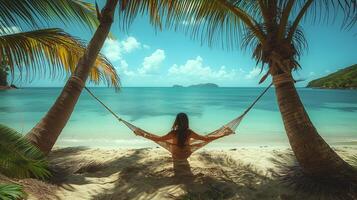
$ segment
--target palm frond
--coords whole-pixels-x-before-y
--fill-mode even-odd
[[[25,72],[27,78],[32,77],[32,78],[40,74],[45,76],[49,75],[53,78],[74,72],[76,66],[79,60],[84,53],[85,49],[85,44],[81,41],[75,38],[59,29],[43,29],[33,31],[10,34],[0,36],[0,57],[1,63],[9,66],[11,74],[14,75],[16,67],[21,75]],[[112,64],[102,55],[100,55],[90,73],[90,80],[97,84],[102,81],[117,88],[119,87],[119,78]]]
[[[6,32],[7,29],[14,26],[21,27],[25,25],[32,28],[38,28],[40,24],[46,24],[49,22],[53,22],[57,21],[69,23],[78,22],[90,28],[95,28],[98,24],[95,8],[93,5],[82,0],[23,0],[19,1],[9,0],[0,0],[0,32]]]
[[[295,57],[297,60],[301,57],[303,52],[307,50],[308,50],[308,44],[304,34],[303,30],[301,26],[298,26],[295,31],[295,34],[293,34],[293,37],[291,41],[294,48],[296,52]],[[288,31],[288,32],[293,28],[292,25],[289,25],[287,29]]]
[[[37,178],[43,179],[49,177],[50,173],[47,168],[47,162],[43,154],[25,138],[23,138],[21,134],[12,129],[0,124],[0,172],[7,176],[15,177],[20,178],[25,178],[33,176]]]
[[[284,1],[284,3],[279,4],[281,9],[281,14],[279,26],[278,33],[278,39],[282,39],[288,23],[289,22],[289,18],[290,14],[295,2],[295,0],[287,0],[289,1]]]
[[[274,41],[274,43],[284,50],[282,54],[280,51],[280,55],[277,55],[273,52],[275,51],[269,43],[263,44],[256,38],[255,34],[250,31],[246,31],[243,38],[241,46],[242,50],[252,50],[253,54],[252,58],[256,61],[256,65],[261,64],[261,71],[262,73],[265,67],[271,67],[273,62],[277,61],[276,56],[282,59],[281,63],[276,63],[275,67],[277,67],[281,70],[286,72],[290,72],[292,70],[297,70],[301,68],[298,62],[303,52],[308,49],[308,44],[301,27],[298,28],[293,36],[292,41],[287,42],[287,40],[282,39]],[[282,34],[285,38],[292,26],[290,23],[285,30],[286,32]],[[264,81],[269,74],[269,68],[266,75],[262,78],[261,82]],[[265,24],[261,24],[262,30],[266,31],[267,27]],[[280,57],[285,54],[289,56]]]
[[[295,5],[290,14],[293,22],[293,25],[289,34],[290,40],[297,29],[297,28],[301,23],[302,20],[315,24],[318,23],[328,23],[335,22],[338,17],[343,17],[341,27],[346,29],[350,29],[356,24],[357,20],[357,1],[355,0],[307,0],[305,1],[296,1]]]
[[[305,4],[303,4],[302,8],[301,8],[296,17],[287,35],[287,38],[289,41],[292,40],[293,36],[293,33],[294,35],[296,31],[298,26],[299,26],[300,22],[305,15],[308,10],[314,1],[315,0],[307,0]]]
[[[0,199],[5,200],[15,200],[20,199],[25,197],[26,195],[23,190],[22,186],[14,184],[0,184]]]
[[[149,14],[150,19],[150,23],[155,27],[161,29],[162,27],[162,22],[160,16],[164,10],[160,10],[160,0],[141,0],[137,1],[127,0],[120,0],[119,3],[120,10],[119,13],[120,18],[119,22],[124,29],[128,29],[128,28],[132,23],[137,15],[140,15]]]
[[[221,43],[223,48],[231,49],[239,47],[239,43],[243,32],[247,29],[252,30],[263,43],[264,35],[257,25],[260,16],[256,1],[250,0],[232,1],[234,0],[182,0],[178,1],[166,0],[143,0],[141,1],[121,1],[120,5],[123,10],[119,13],[123,27],[126,28],[130,25],[137,15],[143,15],[149,13],[152,20],[160,29],[164,24],[166,28],[183,31],[194,39],[200,39],[202,43],[207,43],[211,46],[217,42]],[[156,16],[161,16],[161,20]]]

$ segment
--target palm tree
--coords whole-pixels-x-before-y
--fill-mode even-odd
[[[84,87],[89,74],[93,70],[93,66],[105,40],[108,37],[111,26],[113,22],[113,18],[116,8],[119,2],[120,12],[127,9],[132,9],[132,15],[140,13],[149,13],[150,19],[150,23],[157,27],[161,28],[160,7],[157,3],[157,0],[129,1],[125,0],[107,0],[103,8],[100,12],[97,4],[96,6],[97,16],[100,23],[86,48],[84,54],[80,57],[76,67],[72,75],[67,82],[61,93],[54,104],[48,112],[34,128],[25,136],[36,145],[40,150],[46,154],[50,152],[62,130],[66,124]],[[118,86],[117,77],[113,76],[108,78]],[[65,0],[68,1],[79,2],[83,3],[81,0]],[[132,6],[129,8],[126,6],[128,5]]]
[[[294,84],[292,72],[300,68],[298,61],[302,52],[307,44],[300,26],[303,19],[315,23],[328,21],[332,18],[339,18],[338,13],[343,10],[343,28],[351,28],[357,20],[357,5],[355,0],[306,0],[302,1],[290,0],[184,0],[177,1],[166,0],[158,0],[161,10],[160,16],[166,16],[166,27],[184,31],[194,38],[200,38],[202,42],[206,42],[210,45],[217,41],[223,41],[222,45],[227,48],[250,48],[253,52],[253,58],[268,71],[262,78],[260,82],[264,81],[268,76],[272,77],[279,107],[289,141],[299,164],[305,174],[314,177],[332,177],[345,176],[352,177],[355,181],[357,176],[350,176],[350,172],[354,173],[353,169],[333,151],[318,133],[311,121],[300,99]],[[121,15],[125,25],[130,24],[138,11],[134,1],[129,1],[126,6],[128,7]],[[184,21],[193,22],[189,26],[183,25]]]
[[[8,69],[13,78],[16,71],[20,75],[20,79],[24,73],[26,78],[33,78],[40,75],[48,75],[54,78],[65,73],[72,75],[57,102],[36,127],[27,136],[31,142],[37,145],[43,153],[50,151],[45,148],[43,144],[51,144],[56,139],[47,139],[52,137],[57,138],[60,132],[66,123],[79,96],[77,85],[79,74],[83,73],[81,69],[76,68],[77,62],[86,60],[83,56],[88,56],[85,48],[86,44],[82,41],[72,36],[60,29],[52,28],[38,29],[52,22],[66,24],[76,22],[92,30],[99,25],[94,6],[81,0],[26,0],[16,1],[0,0],[0,60],[2,64],[1,69]],[[97,83],[104,81],[109,85],[119,88],[119,78],[114,68],[108,60],[99,53],[89,55],[92,62],[86,76],[88,76],[92,82]],[[85,82],[87,78],[82,80]],[[47,136],[39,135],[43,134]]]

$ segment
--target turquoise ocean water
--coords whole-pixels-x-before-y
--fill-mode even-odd
[[[92,91],[117,113],[124,118],[147,131],[162,135],[169,131],[177,112],[186,112],[189,116],[191,128],[197,132],[204,134],[216,129],[242,113],[247,106],[256,98],[264,88],[124,88],[118,93],[109,88],[93,88]],[[117,121],[84,91],[70,120],[60,136],[57,145],[62,146],[87,146],[107,148],[119,147],[128,148],[152,147],[156,145],[149,141],[137,137],[126,127]],[[357,141],[357,90],[324,90],[300,88],[299,93],[311,119],[321,134],[329,143]],[[268,92],[258,103],[250,113],[246,116],[237,130],[237,134],[219,140],[207,146],[214,148],[230,148],[244,146],[265,146],[276,145],[287,146],[288,144],[283,125],[278,109],[273,87]],[[5,124],[24,134],[32,128],[48,110],[60,92],[61,88],[26,88],[17,90],[0,91],[0,123]]]

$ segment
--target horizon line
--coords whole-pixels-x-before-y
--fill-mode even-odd
[[[128,86],[118,87],[121,88],[264,88],[268,86],[266,85],[262,85],[264,86],[228,86],[210,87],[190,87],[186,86],[182,87],[164,86]],[[20,85],[19,89],[24,88],[62,88],[65,86],[29,86],[21,87]],[[92,88],[113,88],[114,90],[114,87],[110,86],[87,86],[85,87]],[[307,88],[309,87],[303,86],[296,86],[296,88]]]

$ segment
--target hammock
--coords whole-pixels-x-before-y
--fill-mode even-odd
[[[268,90],[272,86],[272,82],[255,100],[243,113],[218,129],[204,136],[212,139],[209,141],[204,141],[190,138],[189,145],[186,145],[182,151],[186,151],[188,155],[192,154],[195,151],[201,148],[214,140],[233,134],[234,134],[237,128],[246,114],[247,114],[260,99]],[[96,100],[104,107],[120,122],[121,122],[134,132],[135,134],[151,140],[167,150],[172,153],[174,148],[178,148],[176,144],[173,144],[173,140],[171,139],[163,141],[156,141],[155,139],[160,137],[154,134],[148,132],[136,126],[121,118],[108,107],[99,99],[85,86],[85,90]]]

